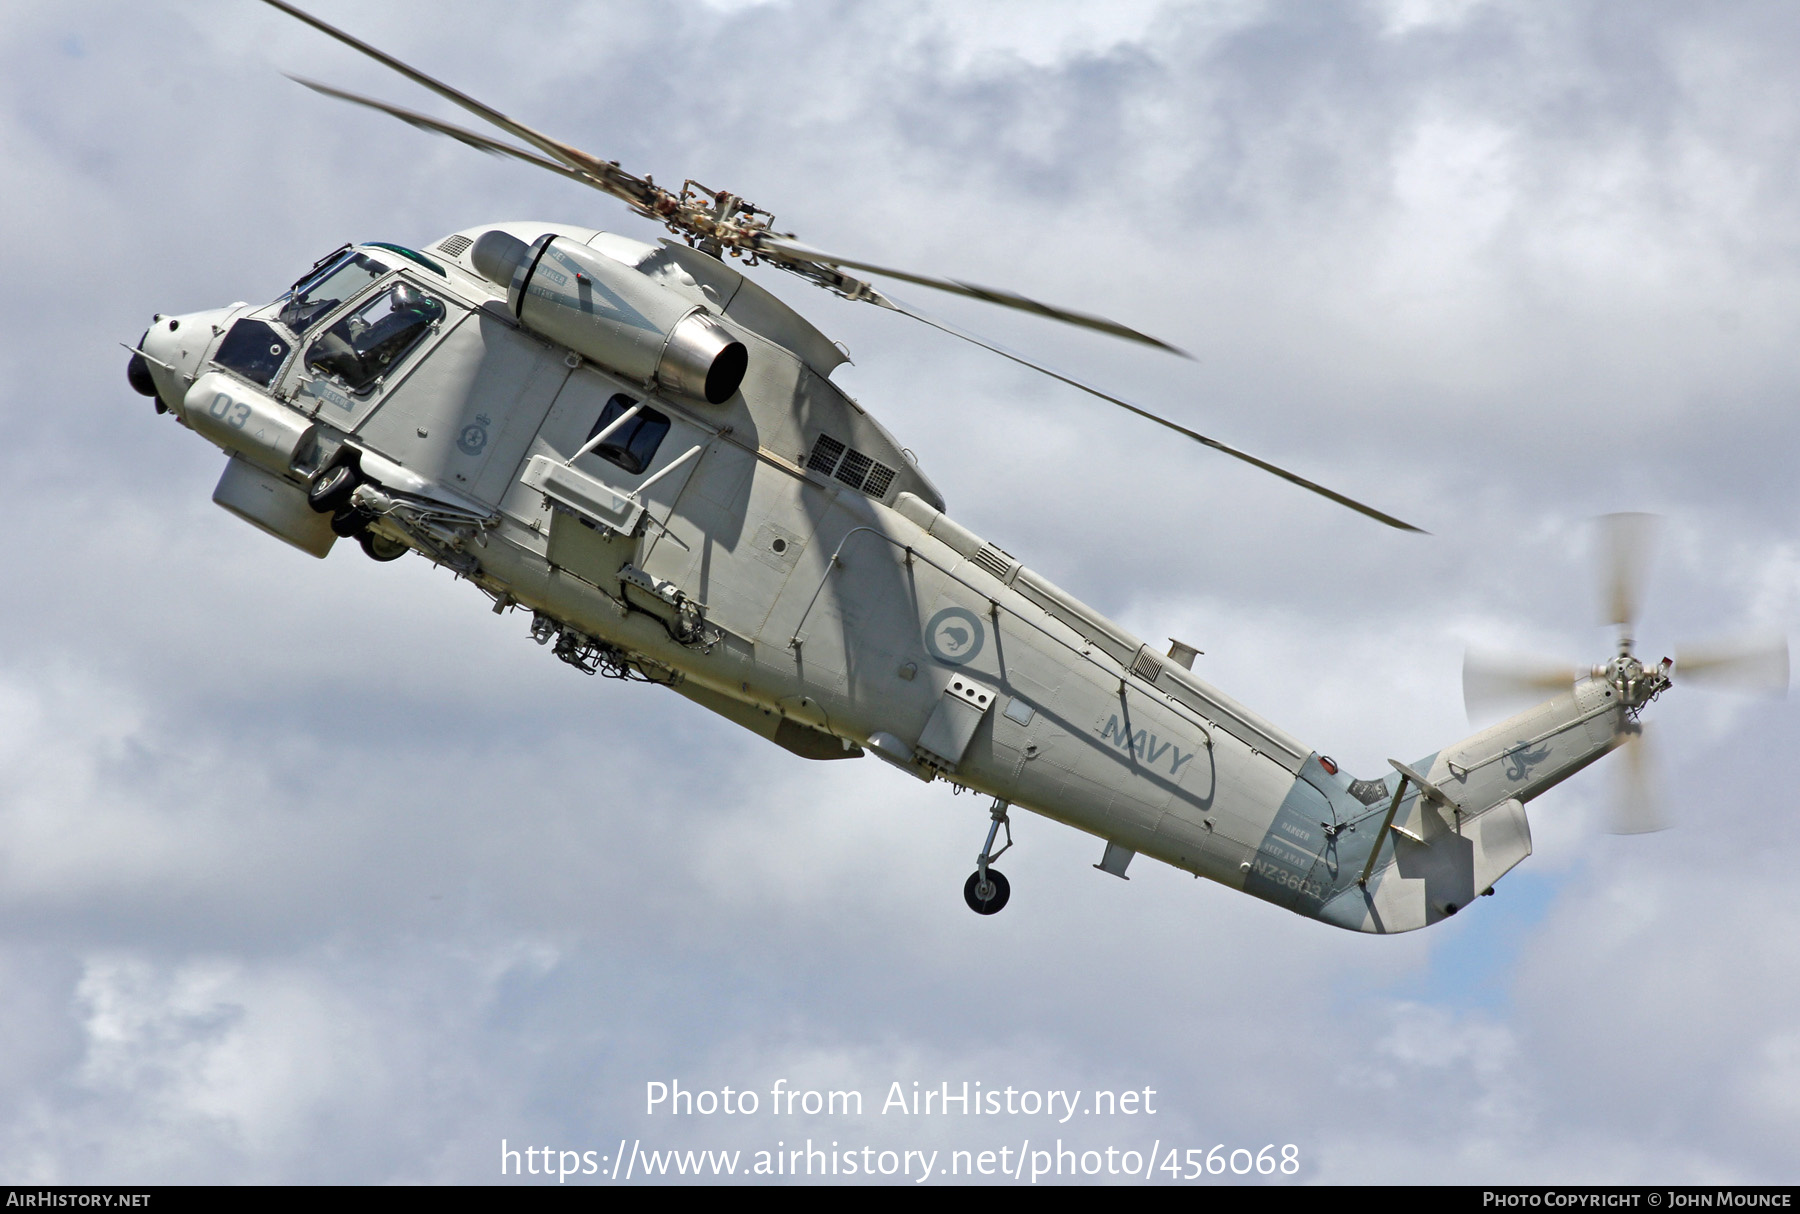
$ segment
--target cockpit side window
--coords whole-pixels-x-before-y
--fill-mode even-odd
[[[388,268],[361,253],[351,252],[298,283],[283,303],[275,319],[297,334],[301,334],[313,323],[388,272]]]
[[[246,318],[236,321],[212,358],[215,363],[236,372],[257,385],[267,387],[289,354],[291,341],[270,325],[258,320]]]
[[[444,304],[404,279],[346,316],[321,334],[308,349],[304,364],[310,370],[339,378],[351,392],[364,392],[391,369],[446,312]]]

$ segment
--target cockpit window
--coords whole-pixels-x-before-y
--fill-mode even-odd
[[[276,318],[296,334],[302,333],[315,321],[368,286],[387,272],[387,267],[360,253],[351,252],[298,283],[282,304]]]
[[[267,387],[286,358],[290,348],[290,340],[268,324],[252,319],[240,319],[232,326],[212,358],[214,362],[238,373],[259,386]]]
[[[332,325],[308,349],[304,363],[308,369],[339,378],[351,392],[363,392],[401,360],[431,326],[446,315],[443,303],[403,280]]]

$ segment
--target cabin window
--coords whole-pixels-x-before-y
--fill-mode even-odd
[[[670,427],[670,420],[666,415],[646,406],[593,452],[634,475],[641,474],[648,468]],[[621,392],[612,396],[586,437],[590,440],[638,402]]]
[[[364,392],[402,360],[432,326],[445,316],[444,304],[404,280],[350,313],[322,334],[307,351],[306,368],[337,378],[352,392]]]

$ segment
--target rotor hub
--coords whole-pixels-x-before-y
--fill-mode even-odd
[[[1669,674],[1673,663],[1667,657],[1657,664],[1645,665],[1627,651],[1596,670],[1595,674],[1610,683],[1618,694],[1625,708],[1635,714],[1673,684]]]

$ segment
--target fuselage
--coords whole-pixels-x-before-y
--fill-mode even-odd
[[[277,537],[322,557],[340,534],[359,533],[374,556],[410,547],[462,574],[496,605],[533,612],[534,634],[573,665],[653,680],[809,759],[876,755],[920,778],[947,780],[1089,832],[1108,843],[1105,870],[1119,874],[1137,852],[1347,929],[1405,931],[1453,914],[1531,851],[1523,803],[1620,743],[1634,709],[1602,675],[1434,755],[1360,781],[951,519],[936,488],[891,435],[830,381],[843,353],[785,304],[704,252],[555,224],[515,223],[465,230],[417,254],[376,245],[341,252],[275,304],[157,319],[141,346],[156,395],[180,420],[232,454],[214,499]],[[650,304],[667,295],[670,316],[695,316],[748,351],[741,381],[724,401],[672,387]],[[556,234],[568,271],[513,269],[512,292],[475,261],[476,241],[497,230],[527,242]],[[532,328],[533,308],[554,306],[608,323],[649,352],[587,355]],[[362,486],[332,519],[308,506],[307,488],[347,463]]]

